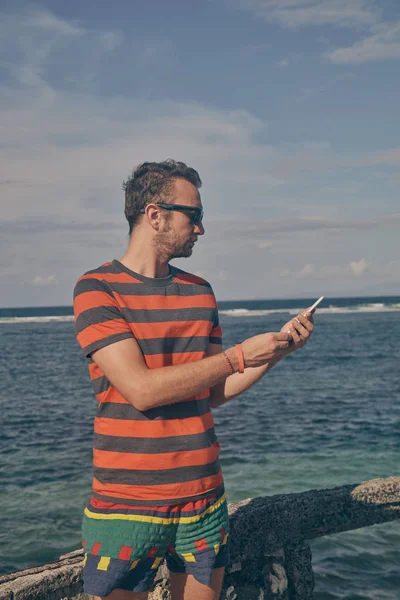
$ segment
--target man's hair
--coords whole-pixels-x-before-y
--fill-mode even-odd
[[[125,215],[129,225],[129,236],[132,232],[133,228],[141,215],[140,210],[144,208],[148,203],[167,199],[173,187],[174,180],[178,178],[187,180],[199,189],[202,184],[201,180],[197,171],[182,162],[178,162],[172,159],[169,159],[162,162],[145,162],[136,167],[129,178],[123,182],[123,189],[125,192]]]

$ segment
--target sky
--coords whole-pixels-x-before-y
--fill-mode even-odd
[[[201,175],[206,234],[199,240],[191,258],[172,261],[175,265],[209,280],[219,300],[400,294],[400,119],[400,3],[396,0],[153,0],[142,2],[126,0],[50,0],[37,3],[1,0],[0,13],[0,307],[70,305],[75,281],[86,271],[123,255],[129,239],[121,184],[139,163],[174,158],[194,167]]]

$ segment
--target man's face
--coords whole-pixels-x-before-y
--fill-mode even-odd
[[[175,258],[188,257],[192,254],[194,245],[199,235],[203,235],[205,231],[202,223],[195,225],[191,222],[191,211],[172,211],[164,210],[164,221],[162,230],[159,231],[156,240],[157,246],[159,250],[169,256],[168,260]],[[183,179],[175,179],[174,186],[166,202],[169,204],[178,204],[198,208],[202,208],[201,199],[198,189],[191,183]]]

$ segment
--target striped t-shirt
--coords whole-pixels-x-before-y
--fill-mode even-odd
[[[134,338],[139,346],[149,369],[182,364],[206,358],[209,343],[221,344],[221,336],[216,301],[210,284],[202,279],[170,265],[170,276],[163,278],[148,278],[136,273],[115,260],[85,274],[77,282],[74,292],[75,330],[77,339],[88,361],[88,367],[98,405],[94,426],[93,462],[94,466],[93,489],[94,496],[102,501],[147,505],[173,504],[201,498],[222,489],[223,482],[219,459],[219,446],[209,405],[209,388],[185,401],[154,408],[141,412],[126,400],[108,380],[90,355],[97,350],[124,339]]]

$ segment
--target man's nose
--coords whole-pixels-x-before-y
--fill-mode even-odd
[[[205,231],[205,229],[202,222],[200,224],[195,226],[194,232],[198,235],[204,235]]]

